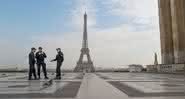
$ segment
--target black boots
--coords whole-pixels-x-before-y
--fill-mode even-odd
[[[60,80],[61,78],[62,77],[58,76],[54,78],[57,80]]]

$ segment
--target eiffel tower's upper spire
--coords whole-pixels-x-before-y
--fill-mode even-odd
[[[84,25],[83,29],[84,27],[83,34],[83,42],[82,47],[84,48],[88,48],[88,43],[87,30],[87,13],[85,11],[84,18]]]

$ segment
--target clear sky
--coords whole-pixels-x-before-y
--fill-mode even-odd
[[[160,41],[158,21],[158,11],[157,0],[0,0],[0,65],[11,65],[18,64],[22,66],[27,66],[27,58],[31,47],[36,47],[42,46],[48,57],[46,61],[49,65],[52,65],[48,61],[55,57],[56,52],[55,51],[56,48],[61,47],[65,55],[64,68],[74,68],[75,64],[79,57],[82,39],[83,27],[83,15],[86,10],[88,17],[88,32],[90,53],[95,66],[108,68],[122,65],[133,64],[153,64],[154,58],[154,52],[157,52],[160,61]]]

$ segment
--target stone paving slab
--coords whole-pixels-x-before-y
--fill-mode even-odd
[[[3,98],[16,98],[14,97],[19,98],[74,98],[76,96],[81,83],[82,82],[72,82],[68,84],[63,87],[56,88],[58,89],[51,93],[42,92],[44,93],[40,92],[34,92],[32,93],[33,92],[25,93],[16,93],[12,94],[8,93],[0,94],[0,97]],[[49,88],[48,90],[50,90]]]
[[[82,73],[66,73],[63,75],[61,80],[53,80],[53,84],[46,86],[42,86],[50,80],[44,80],[46,79],[27,81],[27,73],[7,73],[8,76],[0,77],[0,99],[21,99],[19,98],[26,99],[185,99],[184,93],[185,87],[184,81],[185,81],[184,75],[159,74],[139,73],[91,73],[86,73],[84,77]],[[56,76],[52,73],[48,73],[49,78],[53,78]]]
[[[139,73],[100,73],[96,73],[97,77],[98,76],[112,85],[121,91],[126,94],[130,97],[137,97],[137,98],[141,97],[143,98],[148,97],[153,98],[158,97],[173,97],[178,96],[182,98],[185,98],[185,90],[184,75],[175,75],[167,74],[169,75],[163,74],[151,74],[153,75],[146,73],[147,74]]]
[[[170,96],[185,96],[185,92],[176,90],[171,91],[171,92],[168,90],[163,90],[161,93],[160,91],[158,92],[154,91],[156,92],[152,92],[152,89],[148,91],[145,91],[145,92],[142,90],[136,89],[138,88],[131,86],[127,86],[129,85],[119,82],[108,82],[120,90],[125,93],[130,97],[156,97],[167,96],[165,97]]]
[[[184,75],[180,75],[168,74],[158,74],[142,73],[96,73],[96,75],[97,75],[103,79],[106,80],[116,80],[133,81],[131,80],[140,81],[152,81],[150,80],[155,81],[185,81],[185,79]]]
[[[49,81],[49,80],[42,79],[38,80],[30,80],[32,81],[27,80],[28,78],[27,73],[13,73],[7,75],[13,75],[1,78],[0,79],[0,99],[2,98],[6,99],[13,98],[24,98],[22,99],[29,98],[33,99],[44,98],[48,98],[52,99],[57,98],[74,98],[77,94],[80,87],[83,76],[81,73],[67,73],[63,75],[61,80],[53,80],[51,85],[45,86],[43,85]],[[49,78],[54,78],[55,76],[50,73],[48,74]]]
[[[77,99],[128,99],[128,96],[120,91],[116,88],[112,86],[108,83],[94,74],[86,74],[82,82],[82,84],[80,88],[79,92],[77,96]]]
[[[184,82],[121,82],[122,84],[133,87],[146,93],[149,92],[154,93],[159,92],[163,93],[161,92],[184,92],[185,94],[185,86]]]

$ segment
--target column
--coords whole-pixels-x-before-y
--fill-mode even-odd
[[[174,62],[174,58],[173,43],[172,30],[172,26],[171,11],[171,7],[170,0],[159,0],[159,16],[160,26],[160,30],[161,46],[161,50],[162,60],[162,64],[173,64]]]
[[[185,0],[171,0],[171,11],[172,21],[173,37],[174,53],[175,59],[175,63],[185,63]]]

